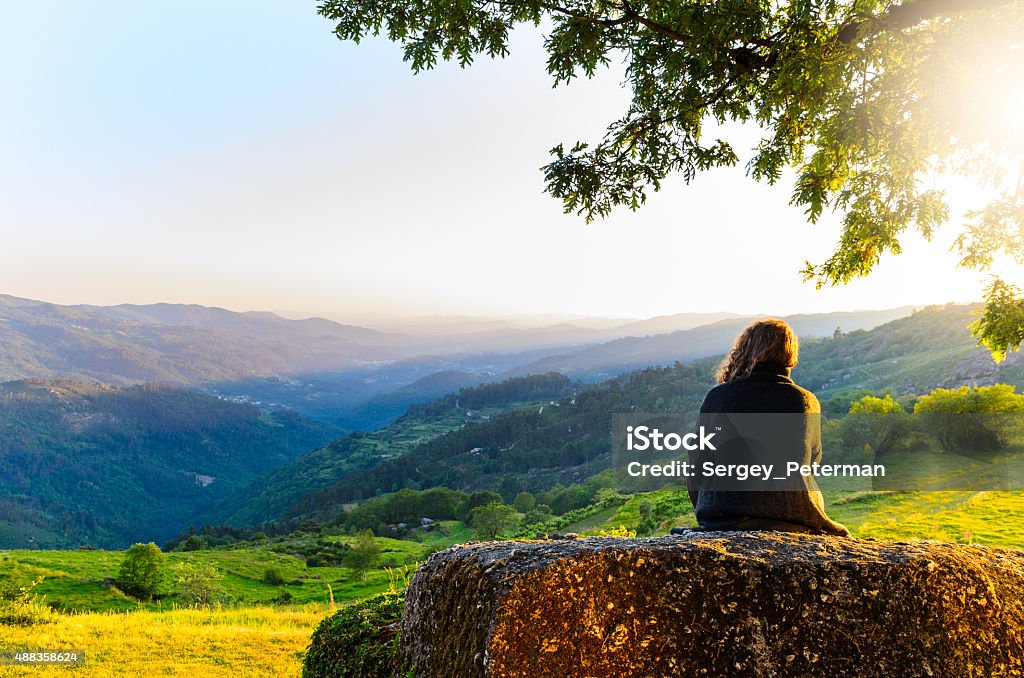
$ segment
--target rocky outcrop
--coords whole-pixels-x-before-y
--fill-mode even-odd
[[[406,598],[397,659],[416,676],[775,676],[1015,676],[1024,673],[1024,552],[932,542],[907,543],[765,532],[749,533],[703,533],[652,539],[591,538],[574,541],[504,542],[458,546],[433,555],[414,577]]]

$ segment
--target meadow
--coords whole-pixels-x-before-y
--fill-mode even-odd
[[[825,494],[828,516],[849,527],[855,537],[885,539],[900,541],[932,540],[1016,549],[1024,548],[1024,492],[1018,491],[926,491],[904,492],[842,491]],[[620,507],[605,509],[565,527],[564,531],[591,535],[620,525],[635,526],[641,522],[640,505],[649,501],[656,517],[655,534],[664,534],[673,526],[692,526],[696,524],[688,502],[682,499],[678,490],[666,489],[635,496]]]
[[[440,535],[436,542],[418,542],[378,538],[381,549],[380,562],[389,569],[377,568],[367,571],[365,581],[361,573],[342,567],[308,567],[301,558],[273,551],[275,544],[258,547],[204,549],[199,551],[169,552],[164,555],[168,578],[153,600],[139,601],[121,592],[112,582],[117,576],[125,552],[96,550],[57,551],[53,550],[16,550],[0,552],[0,577],[24,584],[43,577],[34,590],[51,607],[64,612],[157,612],[174,606],[171,577],[177,564],[185,562],[212,564],[222,578],[218,583],[224,590],[224,603],[234,606],[310,603],[324,605],[362,598],[386,590],[394,577],[425,558],[431,550],[453,543]],[[271,569],[284,583],[272,584],[264,580]],[[330,536],[323,538],[329,542],[348,542],[352,537]],[[468,532],[464,530],[457,534],[466,539]]]
[[[0,551],[0,578],[26,583],[43,576],[37,589],[43,622],[29,626],[3,626],[0,649],[81,649],[87,654],[85,667],[62,669],[89,676],[194,675],[211,676],[298,676],[311,633],[319,621],[340,605],[405,584],[413,569],[432,551],[473,537],[462,523],[446,524],[448,534],[432,533],[423,543],[381,538],[382,560],[395,566],[374,568],[365,574],[339,567],[307,567],[302,559],[272,550],[283,542],[165,554],[169,568],[184,561],[214,563],[230,602],[205,609],[180,608],[168,594],[150,601],[135,601],[104,582],[117,575],[122,551]],[[850,527],[856,536],[898,540],[930,539],[1011,548],[1024,548],[1024,492],[844,492],[827,495],[829,515]],[[635,529],[647,515],[651,534],[664,534],[669,526],[694,524],[685,494],[671,488],[634,496],[615,506],[600,507],[561,529],[585,535],[611,531],[620,526]],[[0,675],[40,675],[37,667],[0,666]],[[274,569],[286,583],[273,585],[264,581],[267,569]],[[350,541],[351,536],[326,536],[326,540]]]
[[[168,573],[180,562],[210,563],[216,566],[227,602],[200,609],[183,607],[174,602],[169,581],[152,601],[136,601],[110,585],[124,556],[122,551],[82,550],[75,551],[25,550],[0,552],[0,579],[24,585],[43,577],[34,589],[37,624],[0,626],[0,650],[41,649],[84,650],[86,657],[85,666],[43,670],[100,676],[198,675],[205,676],[298,676],[301,672],[301,661],[315,625],[342,604],[396,587],[404,586],[413,567],[446,538],[438,532],[437,538],[421,543],[380,538],[381,561],[395,566],[360,572],[338,567],[307,567],[302,559],[270,550],[281,545],[280,539],[260,547],[224,548],[164,554]],[[0,666],[0,675],[39,675],[40,667]],[[265,582],[268,568],[277,573],[285,583],[276,585]],[[327,536],[328,541],[350,541],[348,536]]]
[[[42,672],[75,675],[104,676],[149,676],[168,675],[219,676],[298,676],[301,672],[301,661],[315,625],[333,609],[324,603],[282,607],[257,606],[232,609],[180,609],[157,611],[145,609],[56,615],[54,622],[27,626],[3,627],[0,649],[38,648],[84,650],[86,659],[82,667],[53,668],[0,666],[0,676],[39,676]]]

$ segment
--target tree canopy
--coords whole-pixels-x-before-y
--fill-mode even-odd
[[[119,574],[117,581],[119,585],[125,592],[138,597],[151,598],[158,590],[164,580],[164,557],[159,547],[155,543],[151,542],[147,544],[136,543],[126,551],[120,566]]]
[[[1021,180],[1024,104],[1019,85],[1024,68],[1024,50],[1020,49],[1024,6],[1010,0],[673,0],[324,0],[319,13],[335,22],[338,38],[357,41],[378,34],[401,44],[413,71],[433,68],[441,58],[469,65],[477,56],[506,57],[510,30],[523,23],[546,30],[547,70],[559,85],[622,60],[633,99],[621,118],[610,123],[602,140],[555,146],[544,170],[548,192],[563,202],[565,211],[593,219],[606,216],[617,206],[636,210],[674,174],[687,181],[703,170],[744,162],[751,178],[772,183],[783,180],[788,167],[795,172],[791,201],[814,223],[827,211],[843,214],[842,233],[833,253],[825,262],[807,263],[802,275],[819,286],[843,284],[871,272],[884,254],[900,254],[903,235],[915,230],[928,239],[951,217],[946,192],[934,186],[934,177],[962,174],[984,185],[988,195],[967,212],[954,248],[963,267],[985,271],[1004,261],[1024,264],[1024,184]],[[1016,286],[994,276],[987,290],[986,309],[971,329],[998,361],[1024,340],[1024,300]],[[704,133],[727,121],[757,125],[763,133],[755,149],[736,149],[730,139]]]
[[[366,579],[366,572],[376,565],[381,553],[381,548],[374,536],[372,530],[366,529],[355,537],[345,558],[346,566],[361,573],[364,582]]]
[[[517,516],[515,509],[500,502],[491,502],[472,509],[470,522],[472,527],[481,538],[492,540],[497,539],[500,534],[514,526]]]
[[[178,564],[174,575],[174,590],[179,599],[188,605],[205,608],[224,594],[224,588],[218,583],[224,578],[212,563],[202,563],[185,561]]]

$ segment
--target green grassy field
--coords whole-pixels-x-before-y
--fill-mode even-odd
[[[238,549],[225,548],[164,554],[167,573],[172,573],[176,564],[183,562],[211,563],[223,578],[220,583],[233,605],[269,604],[284,599],[291,603],[313,603],[328,604],[332,591],[336,603],[363,597],[388,589],[391,575],[386,569],[368,570],[365,582],[359,572],[337,567],[307,567],[302,559],[261,548]],[[34,590],[50,604],[65,611],[90,611],[159,610],[174,606],[174,600],[161,597],[171,593],[171,585],[168,580],[152,602],[139,602],[110,587],[110,580],[116,578],[123,555],[121,551],[41,551],[18,550],[0,552],[0,576],[25,584],[41,576],[43,580]],[[378,539],[382,548],[381,561],[394,564],[393,572],[423,560],[432,549],[442,546],[440,540],[436,544],[384,539]],[[267,569],[274,569],[286,583],[276,586],[263,582]],[[327,537],[329,541],[348,541],[351,537]]]
[[[1024,491],[970,491],[848,492],[825,493],[828,515],[849,528],[855,537],[901,540],[934,540],[1018,549],[1024,549]],[[635,496],[618,508],[604,510],[567,527],[564,531],[591,534],[621,526],[632,528],[639,523],[639,504],[644,501],[652,502],[657,510],[659,499],[668,500],[680,498],[680,490],[667,489]],[[695,520],[687,502],[665,501],[669,506],[682,505],[686,507],[674,512],[670,510],[659,516],[657,534],[664,534],[673,526],[694,526]]]
[[[63,612],[49,615],[49,622],[30,626],[2,627],[0,649],[45,648],[81,648],[88,653],[87,667],[76,672],[95,676],[200,674],[211,675],[297,676],[312,628],[338,605],[395,587],[404,587],[415,566],[435,550],[473,538],[465,524],[446,523],[446,533],[426,533],[422,542],[379,539],[383,559],[396,567],[370,569],[364,581],[360,573],[337,567],[307,567],[302,558],[272,550],[288,547],[288,539],[270,540],[266,545],[166,553],[168,569],[183,561],[212,563],[223,576],[221,583],[232,602],[205,610],[183,609],[170,597],[139,603],[104,584],[106,579],[117,577],[122,551],[0,551],[0,578],[27,583],[41,575],[45,579],[36,589],[44,603]],[[1024,492],[844,492],[826,494],[829,515],[850,527],[855,536],[909,541],[928,539],[1011,548],[1024,548]],[[655,534],[664,534],[672,525],[693,525],[693,516],[684,492],[670,488],[631,497],[625,503],[594,512],[561,530],[586,535],[619,528],[636,529],[642,508],[656,517]],[[267,568],[276,570],[287,583],[275,587],[262,581]],[[39,669],[0,667],[0,675],[38,675]],[[351,536],[317,537],[347,542]],[[335,607],[330,604],[332,589]]]
[[[869,537],[902,541],[915,540],[933,540],[1017,549],[1024,548],[1024,492],[997,492],[993,491],[969,492],[946,491],[939,492],[877,493],[855,494],[835,499],[829,506],[829,514],[849,527],[857,537]]]
[[[422,542],[379,538],[381,562],[392,564],[368,570],[365,580],[359,572],[339,567],[307,567],[303,558],[279,552],[303,540],[351,541],[353,537],[312,535],[269,540],[265,545],[166,553],[164,563],[169,574],[179,562],[211,563],[223,578],[219,581],[230,601],[204,609],[190,609],[177,605],[168,580],[153,601],[135,601],[108,584],[117,576],[124,552],[95,550],[60,551],[46,550],[13,550],[0,552],[0,579],[23,585],[44,577],[35,589],[42,622],[29,626],[0,626],[0,649],[78,649],[86,651],[86,666],[72,670],[80,674],[102,676],[198,675],[209,676],[299,676],[306,646],[317,623],[340,605],[380,592],[405,586],[416,564],[432,551],[472,537],[469,529],[461,523],[445,523],[445,532],[425,532]],[[0,675],[37,675],[57,669],[0,666]],[[273,569],[287,583],[275,586],[263,581],[267,569]],[[280,603],[287,592],[287,604]]]
[[[223,548],[165,554],[168,573],[180,562],[210,563],[217,569],[230,606],[310,603],[328,605],[332,595],[338,604],[386,590],[395,576],[410,572],[433,551],[475,538],[471,530],[459,522],[446,523],[447,533],[427,532],[419,542],[380,538],[381,562],[391,567],[368,570],[365,581],[360,573],[341,567],[308,567],[302,558],[272,550],[281,548],[281,541],[257,547]],[[943,492],[838,492],[825,494],[830,516],[848,526],[856,536],[901,540],[928,539],[1011,548],[1024,548],[1024,492]],[[35,590],[50,605],[62,611],[157,611],[175,607],[170,577],[153,601],[139,602],[109,585],[117,576],[123,552],[98,550],[52,551],[17,550],[0,552],[0,577],[23,584],[44,577]],[[634,496],[620,506],[602,509],[560,531],[589,535],[623,526],[635,530],[640,521],[640,505],[645,502],[653,506],[657,525],[652,534],[664,534],[674,525],[694,525],[693,514],[681,490],[671,488]],[[264,581],[266,571],[273,568],[286,583],[275,586]],[[353,537],[327,536],[327,542],[349,542]]]

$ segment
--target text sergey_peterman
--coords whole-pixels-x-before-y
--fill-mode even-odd
[[[699,465],[688,461],[674,460],[665,463],[647,463],[632,461],[627,464],[627,473],[633,477],[683,477],[730,478],[741,481],[750,479],[773,480],[785,480],[792,476],[841,477],[885,477],[885,467],[881,464],[803,464],[789,460],[783,464],[768,463],[760,464],[726,464],[713,461],[705,461]],[[708,431],[701,425],[697,431],[684,434],[674,432],[664,433],[658,429],[646,426],[626,426],[626,449],[631,452],[676,452],[681,450],[711,452],[717,451],[713,441],[716,431]]]

